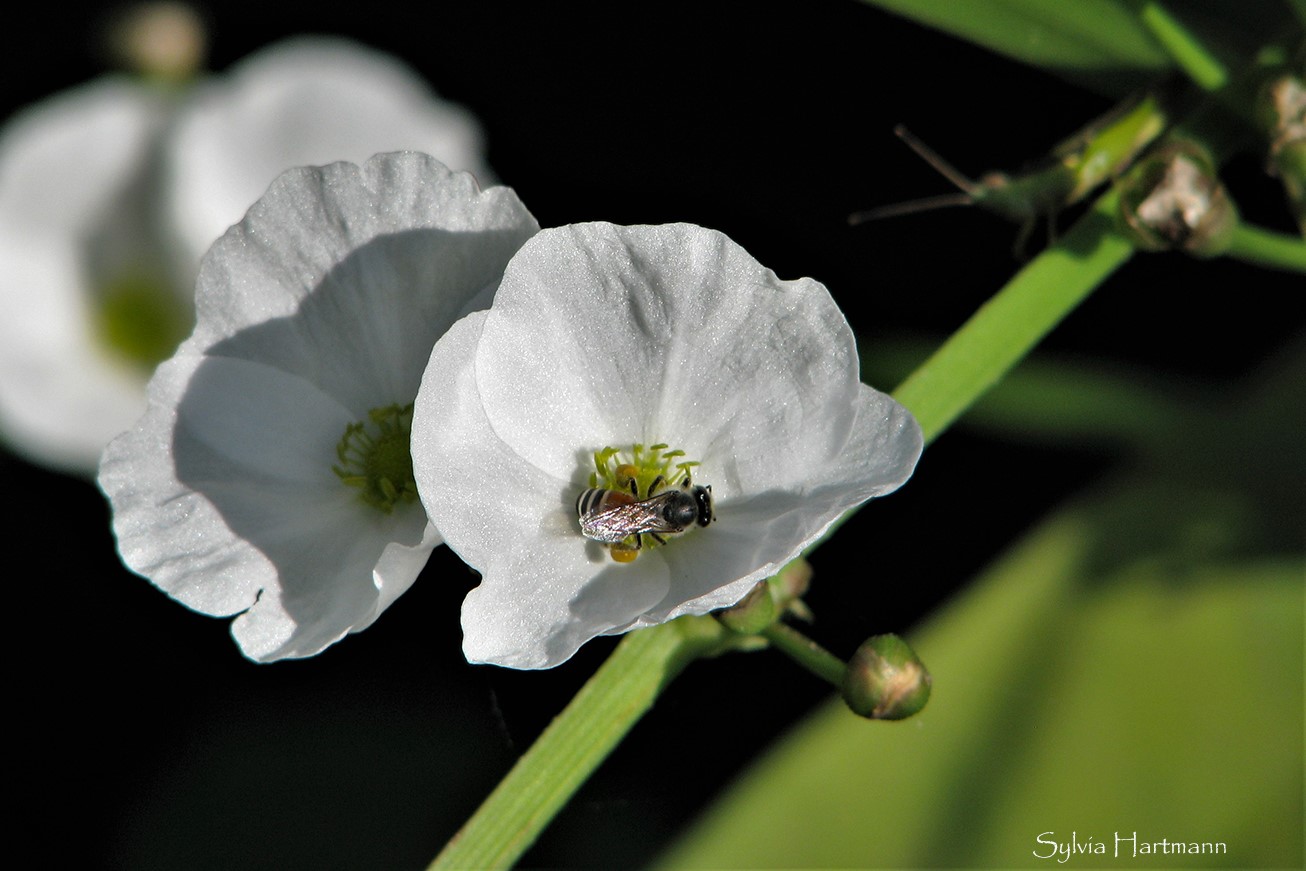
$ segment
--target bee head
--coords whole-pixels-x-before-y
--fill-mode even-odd
[[[693,486],[692,491],[696,509],[696,517],[694,518],[699,526],[706,527],[715,519],[712,495],[710,485],[704,486]]]
[[[665,521],[681,530],[687,527],[698,519],[700,510],[695,495],[689,492],[676,491],[675,498],[669,499],[663,508],[662,515]]]

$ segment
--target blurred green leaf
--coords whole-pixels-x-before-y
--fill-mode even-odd
[[[1045,0],[864,0],[874,5],[1022,62],[1048,70],[1099,92],[1121,96],[1174,65],[1141,23],[1130,0],[1077,0],[1073,2],[1049,2]],[[1292,24],[1292,8],[1279,0],[1232,4],[1218,0],[1189,0],[1173,8],[1197,36],[1249,58],[1261,43]]]
[[[814,717],[744,779],[662,864],[670,868],[1033,866],[1046,863],[1036,837],[1108,840],[1137,832],[1140,840],[1223,841],[1229,850],[1212,865],[1292,867],[1302,861],[1302,563],[1285,559],[1195,568],[1179,576],[1148,560],[1095,574],[1093,514],[1074,510],[1041,528],[912,640],[934,676],[935,695],[921,715],[896,725],[868,724],[833,704]]]
[[[1087,2],[1059,3],[1040,0],[866,0],[874,5],[1034,66],[1066,72],[1077,71],[1143,70],[1153,74],[1169,67],[1169,58],[1145,31],[1126,0],[1091,0]]]
[[[1301,449],[1306,348],[1288,348],[1230,397],[1208,397],[1197,418],[1186,412],[1159,427],[1170,443],[1035,529],[910,640],[935,678],[933,698],[921,714],[899,724],[865,724],[834,704],[821,711],[746,775],[664,861],[665,868],[1000,866],[1046,866],[1049,848],[1036,840],[1105,842],[1106,856],[1074,855],[1075,864],[1114,868],[1127,859],[1170,866],[1300,867],[1303,860],[1303,650],[1306,598],[1302,532],[1306,527],[1306,457]],[[1114,856],[1115,833],[1143,841],[1224,842],[1228,852],[1220,856]]]

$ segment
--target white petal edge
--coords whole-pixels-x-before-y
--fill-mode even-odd
[[[243,612],[233,625],[233,633],[248,657],[265,660],[314,655],[347,633],[365,627],[413,581],[437,539],[417,506],[389,518],[364,505],[329,471],[335,443],[350,417],[345,408],[301,380],[253,362],[183,355],[162,365],[151,382],[151,408],[139,426],[110,443],[101,466],[100,485],[114,505],[114,528],[123,561],[180,602],[202,613],[224,616]]]
[[[321,165],[337,161],[361,163],[377,153],[407,150],[428,153],[455,169],[473,172],[485,185],[493,181],[484,163],[480,127],[468,111],[439,99],[420,77],[395,58],[346,40],[309,36],[276,44],[245,59],[223,76],[210,80],[186,103],[170,141],[170,190],[173,221],[184,249],[197,257],[256,200],[279,173],[293,166]]]
[[[856,419],[850,439],[837,454],[822,459],[811,479],[796,488],[759,492],[739,501],[719,504],[716,524],[694,537],[687,536],[662,551],[671,567],[671,584],[667,598],[632,625],[654,625],[684,614],[701,614],[737,603],[759,581],[772,576],[819,539],[840,516],[864,502],[893,492],[909,479],[923,450],[923,436],[918,423],[907,409],[887,395],[861,384],[856,404]],[[729,584],[705,589],[702,577],[737,577]],[[868,547],[867,565],[874,562]]]
[[[481,191],[471,175],[451,171],[429,156],[413,153],[379,154],[360,167],[346,163],[292,170],[281,175],[241,223],[230,229],[204,257],[196,292],[197,328],[182,349],[260,360],[311,381],[360,414],[386,401],[405,402],[414,396],[434,342],[486,287],[496,285],[507,261],[539,227],[511,189],[499,187]],[[321,353],[328,332],[334,352]],[[352,322],[348,330],[339,328],[342,319]]]

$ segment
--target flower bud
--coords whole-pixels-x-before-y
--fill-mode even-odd
[[[122,13],[111,27],[108,37],[109,47],[118,61],[128,69],[161,82],[185,82],[195,75],[204,63],[207,45],[205,27],[200,15],[186,3],[158,0],[139,4]]]
[[[842,690],[844,700],[854,713],[870,719],[898,720],[911,716],[925,706],[930,694],[932,678],[910,646],[897,635],[887,634],[872,637],[860,646],[849,662]]]
[[[811,613],[801,599],[808,592],[813,574],[813,568],[807,560],[800,556],[784,566],[779,573],[768,580],[772,595],[780,613],[788,612],[804,620],[811,621]]]
[[[1228,196],[1205,149],[1190,140],[1173,139],[1138,163],[1121,181],[1120,216],[1126,232],[1135,244],[1146,250],[1181,250],[1197,256],[1216,256],[1227,249],[1238,222],[1237,210]]]
[[[1269,80],[1259,94],[1256,107],[1256,117],[1268,141],[1267,172],[1281,179],[1291,208],[1302,233],[1306,236],[1306,83],[1300,75],[1288,73]]]
[[[768,581],[763,581],[756,584],[744,598],[734,605],[715,613],[721,623],[733,632],[744,635],[751,635],[759,633],[776,621],[780,612]]]

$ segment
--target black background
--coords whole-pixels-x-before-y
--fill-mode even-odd
[[[210,5],[212,69],[218,70],[282,36],[306,32],[342,34],[403,57],[445,97],[468,106],[485,124],[491,164],[545,226],[595,219],[623,223],[693,222],[723,230],[784,279],[810,274],[830,287],[873,357],[878,337],[945,337],[1014,272],[1015,227],[974,208],[909,216],[849,229],[848,212],[945,191],[948,185],[891,135],[901,121],[970,173],[1019,167],[1110,105],[1110,100],[854,2],[821,3],[518,4],[508,2]],[[191,614],[116,563],[103,500],[93,486],[0,454],[7,513],[8,648],[10,792],[23,810],[13,837],[67,863],[120,868],[421,867],[612,648],[611,638],[592,643],[567,665],[543,674],[469,666],[460,658],[459,602],[476,580],[447,550],[438,551],[415,586],[371,628],[310,660],[259,667],[241,658],[222,621]],[[875,631],[907,632],[1027,526],[1116,462],[1103,451],[1014,446],[957,429],[931,446],[909,486],[868,508],[815,557],[814,636],[843,656]],[[700,662],[678,680],[527,856],[526,865],[608,867],[645,863],[758,752],[828,694],[817,681],[773,653]],[[1197,387],[1226,387],[1302,328],[1300,278],[1159,254],[1137,258],[1053,333],[1045,350],[1182,379]],[[102,72],[95,46],[101,16],[76,17],[49,3],[0,37],[0,105],[12,110]],[[1245,213],[1280,229],[1290,228],[1277,192],[1250,158],[1228,170]]]

